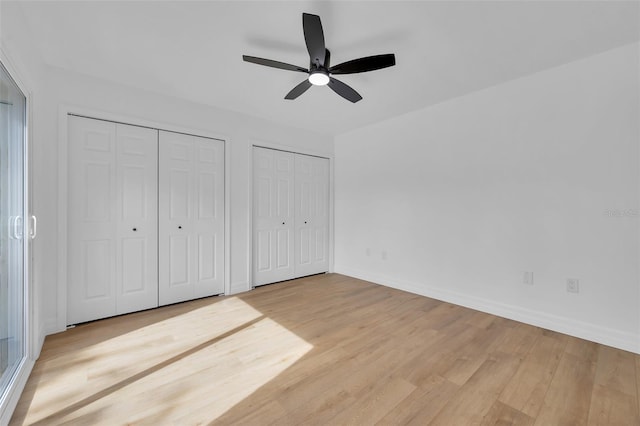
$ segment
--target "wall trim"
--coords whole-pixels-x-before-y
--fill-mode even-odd
[[[465,307],[569,335],[624,350],[640,354],[640,346],[637,335],[569,318],[507,304],[500,303],[490,300],[453,291],[436,288],[423,284],[391,277],[354,268],[344,267],[339,265],[335,272],[374,283]]]
[[[326,158],[333,161],[334,154],[329,152],[288,145],[255,138],[249,139],[249,143],[252,153],[253,147],[259,147],[277,150],[306,155],[319,157]]]
[[[51,335],[66,330],[66,328],[61,330],[60,328],[59,328],[57,316],[56,318],[51,318],[45,321],[43,327],[43,336]],[[44,337],[43,337],[43,341],[44,341]]]
[[[230,144],[231,138],[224,134],[185,127],[143,119],[72,105],[60,104],[58,111],[58,246],[57,314],[55,319],[47,321],[44,328],[46,333],[50,334],[65,331],[67,324],[67,234],[68,225],[67,221],[68,199],[68,115],[76,115],[96,119],[149,128],[219,140],[224,142],[224,167],[225,209],[224,213],[225,251],[225,264],[224,283],[225,295],[231,293],[230,274],[230,248],[231,244],[230,225],[231,218],[230,213],[231,204],[230,193],[230,153],[231,149]]]

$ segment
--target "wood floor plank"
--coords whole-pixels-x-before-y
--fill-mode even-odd
[[[541,330],[536,327],[521,323],[511,324],[505,324],[496,320],[492,326],[503,328],[504,332],[501,339],[494,348],[497,351],[511,354],[521,359],[525,358],[537,343],[542,334]]]
[[[77,424],[81,425],[168,424],[314,425],[339,424],[419,425],[498,424],[528,425],[637,424],[640,404],[640,356],[455,305],[336,274],[325,274],[267,286],[239,295],[203,299],[80,325],[64,333],[48,336],[12,418],[10,425]]]
[[[567,344],[565,348],[565,352],[574,356],[586,362],[592,363],[596,363],[598,359],[598,351],[601,346],[596,343],[577,338],[572,336],[567,336]]]
[[[637,395],[636,382],[636,369],[635,363],[637,358],[634,354],[607,346],[598,345],[598,358],[596,370],[596,374],[594,380],[595,384],[621,392],[633,397]]]
[[[640,418],[640,355],[634,355],[635,359],[636,369],[635,375],[636,379],[636,387],[637,403],[638,415]]]
[[[540,426],[555,425],[561,426],[565,425],[570,426],[583,425],[587,423],[594,382],[595,370],[595,363],[565,351],[560,361],[548,390],[541,410],[535,424]],[[586,349],[591,345],[584,344]],[[588,354],[587,358],[592,357]]]
[[[331,424],[328,422],[342,411],[356,402],[356,399],[340,387],[335,389],[329,389],[322,393],[307,401],[302,405],[289,410],[283,415],[271,423],[274,425],[318,424],[317,425]]]
[[[482,420],[481,426],[505,426],[509,425],[518,426],[532,426],[534,423],[534,419],[528,416],[522,412],[506,405],[497,400]]]
[[[506,384],[515,373],[520,362],[518,358],[507,354],[494,354],[485,361],[471,378],[460,389],[448,403],[429,424],[434,426],[438,425],[447,426],[457,424],[479,424],[492,407]]]
[[[415,385],[419,387],[430,380],[433,375],[441,374],[452,369],[452,364],[456,362],[457,357],[464,347],[478,337],[477,332],[487,336],[488,330],[479,330],[468,326],[462,317],[459,321],[451,321],[437,331],[433,338],[425,342],[422,346],[422,351],[418,351],[413,358],[408,357],[397,373],[408,380]]]
[[[542,335],[537,339],[535,344],[501,394],[499,400],[515,409],[535,418],[543,405],[546,394],[566,346],[566,339],[561,340]]]
[[[588,421],[588,425],[613,425],[640,424],[640,416],[638,412],[636,370],[636,358],[633,354],[606,346],[600,345],[598,349],[598,358]]]
[[[400,424],[407,425],[425,425],[429,423],[452,397],[458,391],[460,387],[437,375],[435,375],[424,381],[422,385],[416,389],[399,403],[396,407],[391,410],[377,423],[379,426]]]
[[[596,383],[593,391],[588,418],[588,425],[597,426],[613,426],[640,425],[640,418],[637,411],[637,401],[635,397],[608,387]]]
[[[362,395],[328,422],[328,424],[371,424],[375,423],[385,416],[388,412],[394,409],[398,404],[415,390],[415,386],[401,378],[390,378],[390,380],[382,380],[367,389],[366,395]]]
[[[457,350],[455,354],[444,361],[449,361],[448,367],[443,367],[440,373],[450,381],[459,385],[463,385],[469,378],[475,374],[478,369],[488,358],[488,354],[492,352],[497,345],[504,337],[506,329],[495,327],[476,331],[474,338]]]

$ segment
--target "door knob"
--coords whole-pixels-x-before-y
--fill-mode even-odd
[[[282,225],[285,225],[285,222],[282,222]]]
[[[182,229],[182,226],[180,225],[179,224],[178,229]]]
[[[12,222],[12,233],[11,237],[18,240],[22,239],[23,235],[22,228],[22,217],[20,216],[14,216]]]
[[[132,230],[135,232],[136,230],[137,232],[137,228],[135,226]]]
[[[305,221],[304,224],[307,224],[307,221]]]
[[[31,218],[33,222],[33,225],[29,233],[29,237],[32,239],[35,239],[37,234],[37,217],[34,215],[32,215]]]

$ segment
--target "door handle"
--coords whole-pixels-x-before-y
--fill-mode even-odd
[[[18,225],[19,221],[20,223],[22,218],[21,216],[15,216],[12,221],[12,231],[11,229],[12,234],[12,238],[17,240],[22,239],[23,235],[21,231],[21,225]]]
[[[36,238],[37,234],[37,218],[35,215],[31,215],[31,219],[33,224],[29,232],[29,236],[32,240]]]

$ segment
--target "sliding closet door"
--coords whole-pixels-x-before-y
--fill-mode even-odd
[[[286,280],[294,277],[294,189],[294,153],[256,147],[253,149],[254,163],[253,184],[253,279],[254,285],[259,285]]]
[[[160,131],[159,170],[159,304],[163,305],[191,299],[224,293],[224,142],[217,140],[170,132]]]
[[[329,201],[329,159],[296,154],[295,159],[295,275],[297,277],[321,273],[328,271]]]
[[[157,306],[157,131],[150,129],[79,117],[69,116],[69,150],[68,267],[69,274],[68,291],[68,323],[73,324]]]

